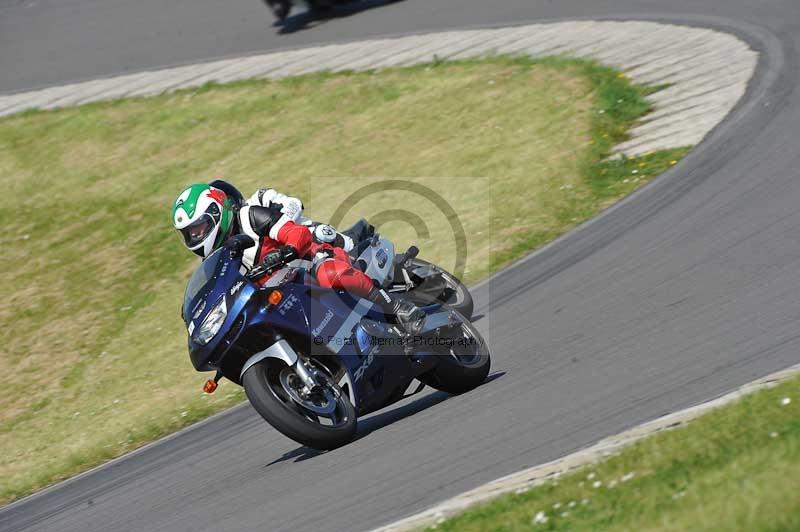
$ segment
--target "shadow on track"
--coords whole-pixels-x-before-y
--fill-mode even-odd
[[[436,391],[399,407],[391,408],[386,411],[365,419],[359,422],[355,441],[362,439],[374,431],[413,415],[447,400],[454,396],[444,392]],[[478,389],[505,375],[505,372],[495,372],[487,376],[486,380]]]
[[[358,14],[364,11],[385,6],[390,4],[398,2],[402,0],[357,0],[352,2],[342,3],[323,10],[312,11],[310,10],[299,12],[288,17],[283,22],[275,21],[274,26],[279,27],[278,34],[289,34],[306,29],[311,29],[324,23],[328,20],[339,18],[344,18]]]
[[[315,457],[323,453],[325,451],[320,451],[304,446],[302,446],[283,454],[282,456],[263,466],[266,469],[273,465],[286,461],[292,460],[296,463],[304,461]]]
[[[451,396],[444,392],[437,391],[406,404],[386,411],[363,420],[359,420],[357,434],[353,441],[358,441],[372,432],[447,400]],[[302,446],[284,454],[279,458],[265,465],[265,468],[281,462],[294,459],[293,462],[299,462],[313,458],[325,452]]]
[[[436,391],[399,407],[391,408],[386,411],[359,421],[357,433],[353,443],[367,436],[374,431],[413,415],[447,400],[454,396],[444,392]],[[286,461],[292,460],[296,463],[314,458],[329,451],[319,451],[308,447],[302,446],[285,453],[281,457],[266,464],[264,468]],[[484,386],[504,376],[506,372],[498,371],[488,375],[486,380],[479,388]]]

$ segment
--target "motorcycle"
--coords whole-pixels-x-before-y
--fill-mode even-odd
[[[285,21],[295,4],[302,3],[306,5],[312,14],[323,15],[332,11],[336,6],[350,3],[354,0],[303,0],[302,2],[297,0],[264,0],[265,4],[268,6],[279,23],[283,23]],[[389,0],[389,3],[398,0]]]
[[[416,259],[416,247],[397,255],[392,242],[364,229],[369,226],[363,220],[349,231],[359,239],[351,253],[358,256],[354,263],[384,287],[422,302],[425,316],[417,333],[409,335],[376,304],[348,293],[320,287],[309,272],[310,262],[291,257],[282,263],[258,266],[247,272],[242,266],[242,250],[253,245],[252,238],[239,234],[205,259],[188,281],[181,313],[188,330],[188,350],[193,367],[199,371],[216,371],[215,379],[207,381],[204,390],[211,394],[222,377],[243,386],[249,402],[268,423],[288,437],[313,449],[328,450],[347,444],[356,436],[357,417],[379,410],[420,391],[426,385],[453,394],[464,393],[484,383],[490,368],[490,352],[478,330],[457,307],[472,312],[472,297],[456,277],[435,265]],[[415,379],[420,383],[409,393]]]
[[[281,23],[287,18],[293,6],[297,2],[292,0],[263,0],[270,9],[277,20]],[[340,0],[307,0],[304,2],[308,7],[309,11],[313,13],[319,13],[333,8],[337,4],[345,3]]]

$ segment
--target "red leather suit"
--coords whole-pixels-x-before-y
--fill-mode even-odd
[[[293,247],[297,250],[300,257],[308,258],[323,250],[331,252],[334,256],[321,261],[316,268],[316,277],[321,287],[341,290],[345,290],[359,296],[366,296],[373,287],[373,281],[361,271],[353,267],[350,257],[344,249],[314,242],[312,236],[307,227],[295,223],[291,221],[286,221],[277,233],[277,239],[266,237],[262,238],[261,245],[258,254],[259,259],[269,252],[276,249],[282,245],[288,245]]]

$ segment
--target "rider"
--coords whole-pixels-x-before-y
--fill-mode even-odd
[[[247,234],[256,244],[243,251],[242,260],[244,266],[249,270],[261,264],[278,265],[293,257],[311,258],[313,262],[312,272],[322,287],[348,291],[380,305],[402,325],[409,334],[417,331],[425,314],[412,303],[392,296],[378,286],[363,272],[353,266],[345,248],[352,247],[352,241],[325,225],[307,225],[307,220],[302,217],[303,207],[301,200],[280,193],[273,189],[258,189],[247,201],[232,184],[217,179],[209,184],[193,184],[183,190],[174,203],[172,211],[173,226],[181,235],[187,248],[203,258],[222,246],[229,237],[238,234]]]

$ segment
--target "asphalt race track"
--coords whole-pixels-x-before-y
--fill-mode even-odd
[[[800,361],[800,97],[796,91],[800,42],[800,4],[795,0],[582,0],[544,1],[410,0],[370,9],[280,35],[259,0],[186,0],[125,2],[121,0],[0,0],[0,93],[93,77],[229,55],[383,34],[573,18],[651,19],[715,27],[735,33],[761,52],[761,63],[744,102],[700,147],[669,172],[607,213],[476,289],[481,329],[489,335],[496,378],[461,398],[432,393],[363,420],[358,441],[333,452],[318,454],[299,447],[265,425],[249,406],[241,407],[119,461],[0,512],[0,531],[38,531],[365,530],[405,516],[486,481],[565,454],[638,423],[723,393],[741,384]]]

